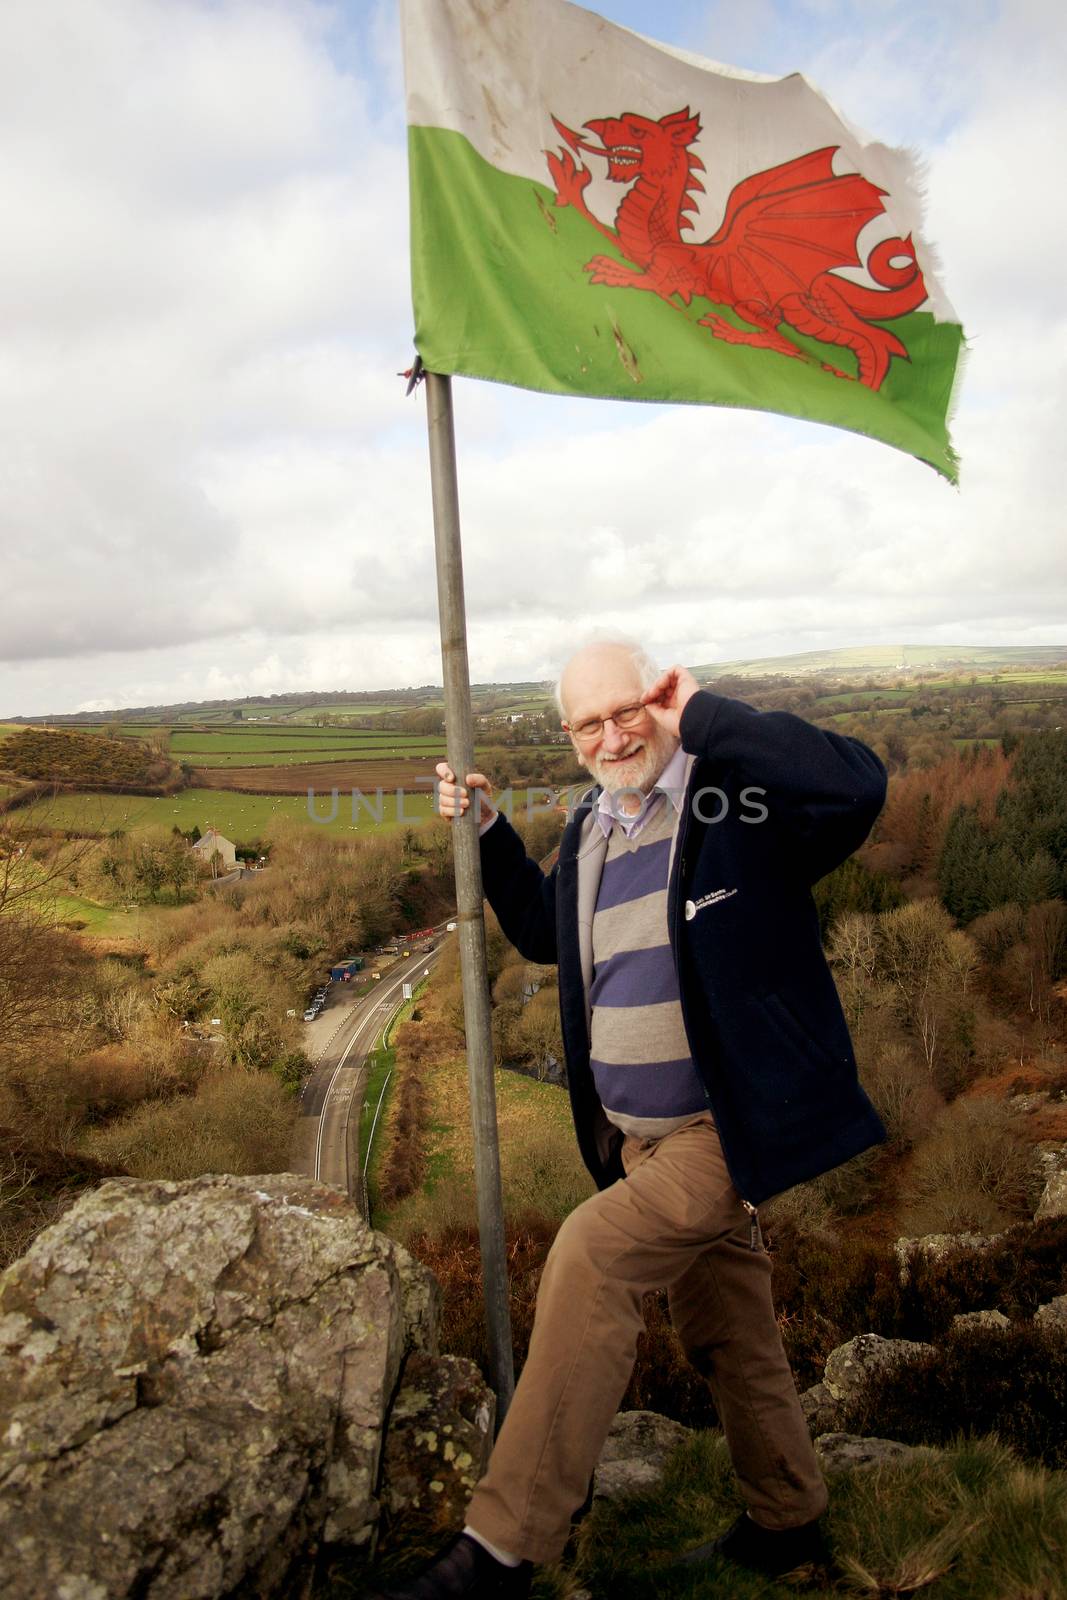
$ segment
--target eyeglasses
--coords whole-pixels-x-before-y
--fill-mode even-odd
[[[646,714],[647,709],[644,704],[636,703],[619,709],[605,718],[590,718],[573,727],[566,725],[576,738],[583,742],[591,741],[601,736],[607,722],[613,722],[618,729],[625,730],[635,727]]]

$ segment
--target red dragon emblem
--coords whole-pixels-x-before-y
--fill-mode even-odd
[[[732,309],[748,326],[741,328],[714,312],[698,319],[716,338],[806,360],[808,355],[778,331],[782,322],[818,340],[851,349],[857,358],[859,381],[874,391],[881,387],[892,356],[909,357],[902,341],[876,323],[912,312],[926,299],[926,289],[910,237],[883,240],[861,261],[856,245],[861,228],[884,211],[881,190],[858,173],[836,174],[831,168],[838,146],[824,147],[743,179],[731,191],[719,231],[703,243],[681,238],[695,209],[705,163],[690,150],[701,130],[700,119],[687,107],[655,121],[633,113],[583,124],[601,143],[594,146],[553,116],[554,125],[569,148],[545,153],[555,189],[555,206],[572,206],[617,247],[632,267],[601,254],[584,263],[592,283],[652,291],[670,303],[676,295],[686,307],[696,295]],[[581,151],[606,159],[609,180],[630,186],[617,210],[613,229],[591,213],[583,196],[593,172],[575,159]],[[864,265],[876,288],[856,284],[834,270]],[[850,375],[825,362],[824,369],[842,378]]]

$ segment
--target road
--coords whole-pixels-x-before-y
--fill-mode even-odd
[[[410,958],[397,963],[370,991],[348,1008],[348,1014],[323,1047],[301,1096],[301,1113],[294,1130],[290,1168],[347,1192],[360,1205],[363,1198],[358,1169],[358,1128],[367,1075],[367,1056],[391,1016],[403,1004],[402,989],[404,983],[418,984],[436,963],[438,951],[427,953],[414,952]],[[327,1022],[328,1012],[318,1021]]]

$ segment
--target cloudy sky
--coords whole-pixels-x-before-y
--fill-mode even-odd
[[[403,106],[398,27],[393,0],[6,0],[0,8],[0,551],[0,716],[317,688],[369,688],[441,680],[423,407],[394,374],[411,360]],[[462,380],[455,384],[472,677],[499,680],[549,677],[573,638],[599,624],[642,635],[662,657],[703,662],[872,642],[1067,643],[1062,423],[1067,395],[1067,214],[1058,167],[1067,144],[1067,21],[1057,0],[602,0],[602,15],[686,48],[763,73],[802,70],[857,123],[888,143],[913,145],[927,162],[928,234],[972,344],[953,432],[964,466],[959,492],[904,454],[842,432],[756,414],[558,399]]]

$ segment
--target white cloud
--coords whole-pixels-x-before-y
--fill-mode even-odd
[[[0,536],[10,594],[1,641],[0,714],[310,688],[385,686],[440,678],[422,395],[405,402],[396,370],[410,360],[405,174],[393,8],[331,7],[308,0],[55,0],[0,11],[0,204],[8,224],[1,264]],[[858,437],[753,414],[557,400],[470,382],[455,385],[472,673],[475,679],[549,677],[575,636],[600,622],[647,636],[661,655],[703,660],[866,640],[1037,642],[1066,638],[1058,461],[1067,335],[1058,270],[1067,242],[1063,209],[1043,192],[1067,125],[1059,91],[1067,50],[1059,10],[1028,0],[1011,8],[766,0],[762,12],[722,7],[684,44],[770,72],[801,66],[859,123],[878,135],[926,141],[931,229],[973,343],[956,428],[965,474],[958,494],[909,459]],[[607,12],[655,34],[655,18],[622,1]]]

